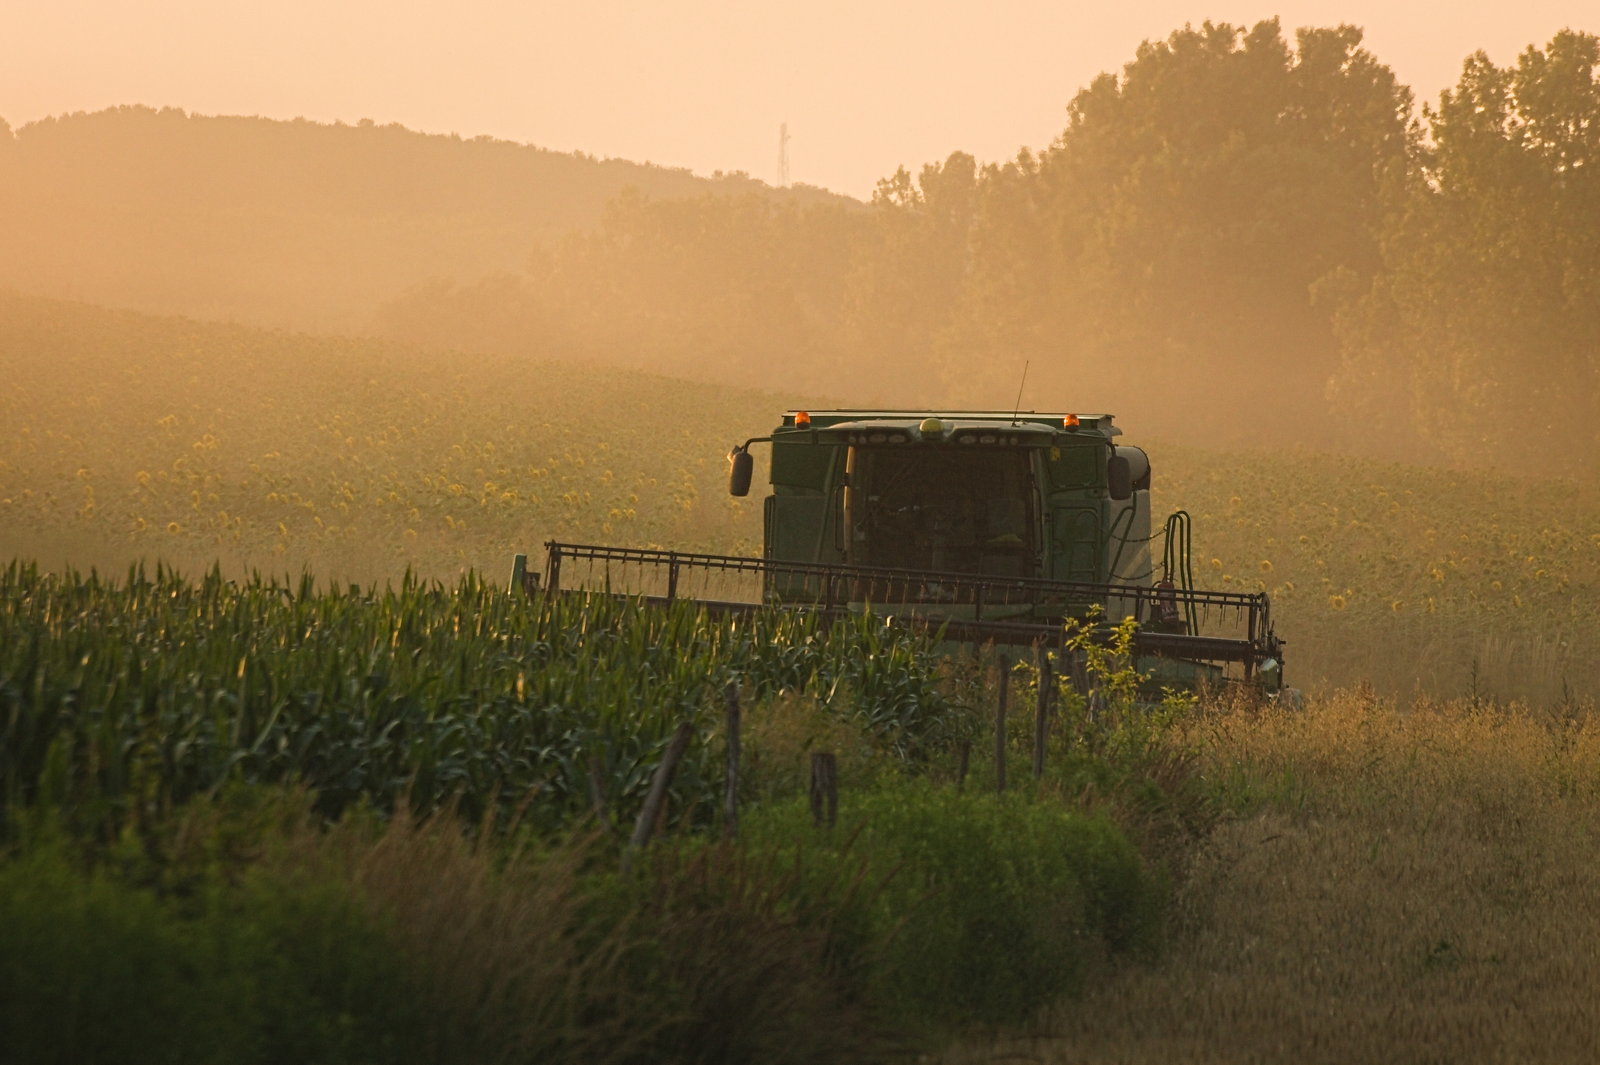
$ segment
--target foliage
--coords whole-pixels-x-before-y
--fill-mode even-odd
[[[1191,844],[1207,835],[1223,811],[1196,767],[1197,751],[1184,732],[1201,705],[1200,692],[1158,687],[1149,672],[1141,672],[1132,649],[1137,626],[1132,617],[1106,625],[1095,608],[1086,617],[1067,620],[1061,648],[1052,652],[1043,775],[1030,783],[1034,795],[1066,798],[1070,803],[1108,813],[1164,876],[1182,865]],[[1041,677],[1039,660],[1024,657],[1008,665],[1016,709],[1008,715],[1004,746],[1008,763],[1008,787],[1027,789],[1022,773],[1034,756]],[[982,759],[971,786],[986,790],[995,787],[996,774]]]
[[[948,1032],[963,1025],[1017,1023],[1077,985],[1091,963],[1107,953],[1150,948],[1160,935],[1162,890],[1126,837],[1106,817],[1075,812],[1058,802],[964,794],[912,779],[845,795],[837,828],[793,854],[802,889],[836,899],[834,925],[841,965],[857,973],[870,1000],[916,1030]],[[748,822],[746,831],[757,846],[788,846],[805,835],[808,813],[800,804],[766,807]]]
[[[857,973],[845,962],[854,914],[862,884],[846,862],[829,882],[811,871],[787,841],[720,843],[686,837],[656,850],[643,874],[620,883],[630,904],[639,907],[639,926],[651,936],[651,948],[628,955],[632,976],[664,1021],[643,1060],[668,1060],[723,1065],[757,1061],[787,1063],[874,1060],[899,1038],[898,1028],[865,994]]]
[[[1458,85],[1426,111],[1433,143],[1426,167],[1396,191],[1383,234],[1383,267],[1369,287],[1353,286],[1339,313],[1345,363],[1336,382],[1338,397],[1353,404],[1387,411],[1400,438],[1419,437],[1422,444],[1458,463],[1538,470],[1555,456],[1563,472],[1590,476],[1600,470],[1600,437],[1592,414],[1600,400],[1600,256],[1593,237],[1600,219],[1600,38],[1564,29],[1543,49],[1530,47],[1505,69],[1478,53],[1467,59]]]
[[[433,286],[396,295],[379,312],[376,325],[386,335],[413,342],[602,364],[628,364],[650,370],[757,388],[816,388],[815,381],[850,373],[833,313],[849,291],[852,236],[859,228],[859,210],[828,203],[803,204],[768,192],[663,199],[630,188],[611,200],[594,228],[576,232],[530,256],[522,272],[497,274],[469,284]],[[811,384],[803,385],[797,367],[804,367]]]
[[[61,839],[47,839],[0,863],[0,981],[7,1040],[0,1059],[23,1062],[105,1062],[126,1060],[130,1046],[148,1061],[417,1060],[406,1055],[408,1023],[418,1005],[396,963],[385,922],[344,885],[326,880],[291,880],[252,870],[237,887],[202,881],[195,896],[165,895],[107,869],[81,870]]]
[[[1040,157],[1022,159],[989,181],[974,241],[974,318],[960,338],[995,358],[1033,357],[1042,387],[1060,389],[1164,423],[1187,418],[1199,397],[1225,392],[1229,403],[1250,411],[1249,436],[1313,440],[1323,412],[1320,387],[1336,361],[1328,310],[1311,306],[1307,291],[1324,273],[1339,267],[1367,273],[1374,257],[1382,175],[1405,164],[1416,135],[1410,125],[1410,94],[1361,44],[1362,32],[1352,27],[1299,30],[1291,47],[1274,19],[1249,28],[1208,22],[1144,44],[1119,75],[1103,74],[1072,99],[1067,127]],[[988,338],[983,323],[997,319],[1020,325]],[[1227,439],[1235,430],[1213,423],[1207,435]],[[955,383],[971,379],[968,365],[956,365]]]
[[[175,811],[148,837],[84,851],[51,825],[48,811],[33,811],[29,833],[0,863],[0,992],[7,1039],[0,1061],[125,1061],[131,1045],[148,1061],[637,1062],[722,1060],[681,1037],[691,1012],[667,982],[738,990],[742,981],[780,994],[798,974],[761,967],[734,976],[695,949],[691,928],[733,927],[745,909],[724,891],[722,901],[699,897],[663,913],[661,883],[630,882],[620,894],[615,876],[595,875],[596,840],[557,837],[524,851],[487,832],[474,839],[453,812],[421,822],[402,815],[380,824],[358,810],[329,826],[308,815],[308,798],[296,790],[232,787],[217,801],[203,799]],[[795,1028],[776,1060],[857,1060],[859,1050],[826,1031]],[[707,1036],[758,1041],[769,1027],[757,1016],[711,1012],[696,1016]],[[788,935],[781,927],[760,945],[770,949]],[[832,988],[820,967],[813,975],[822,994]]]
[[[1104,75],[1073,97],[1068,126],[1050,148],[984,167],[964,151],[882,179],[867,211],[776,203],[770,199],[617,200],[600,228],[538,254],[522,274],[407,294],[386,309],[389,332],[538,354],[559,351],[703,375],[708,357],[722,380],[811,389],[820,381],[856,402],[887,395],[895,402],[1001,406],[1026,360],[1034,391],[1169,421],[1190,413],[1196,395],[1226,381],[1230,400],[1253,410],[1248,434],[1332,440],[1321,393],[1338,360],[1329,304],[1312,305],[1311,287],[1334,270],[1365,280],[1376,267],[1384,181],[1413,165],[1417,140],[1410,94],[1362,44],[1355,27],[1301,29],[1288,42],[1275,19],[1249,28],[1209,23],[1142,46],[1120,76]],[[1242,441],[1243,428],[1210,423],[1207,433]]]
[[[1133,652],[1138,623],[1130,616],[1110,625],[1101,622],[1097,605],[1085,619],[1067,619],[1061,655],[1071,665],[1066,673],[1054,673],[1055,697],[1061,720],[1059,735],[1067,756],[1096,767],[1112,769],[1138,778],[1166,752],[1168,734],[1197,708],[1199,697],[1195,692],[1170,689],[1150,690],[1150,675],[1139,671]]]

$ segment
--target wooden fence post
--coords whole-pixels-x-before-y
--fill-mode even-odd
[[[1083,652],[1079,649],[1071,651],[1067,660],[1069,673],[1074,690],[1085,700],[1087,721],[1092,725],[1096,720],[1098,709],[1095,693],[1091,692]]]
[[[725,688],[726,718],[726,769],[723,837],[730,840],[738,838],[738,800],[737,795],[741,737],[741,713],[737,685],[731,680]]]
[[[810,804],[814,822],[819,827],[825,823],[831,828],[836,824],[838,794],[837,789],[837,761],[834,753],[825,752],[811,754]]]
[[[629,851],[637,851],[647,845],[664,804],[669,786],[677,765],[685,752],[694,731],[694,723],[686,718],[677,727],[655,772],[628,845]]]
[[[997,706],[995,718],[995,735],[994,752],[996,785],[997,793],[1003,793],[1006,789],[1006,722],[1010,664],[1007,655],[1001,654],[999,658],[999,684]]]
[[[599,754],[591,753],[588,759],[588,786],[592,813],[598,823],[609,832],[613,829],[606,806],[603,771]]]
[[[1036,780],[1042,778],[1045,768],[1045,760],[1048,735],[1048,719],[1051,696],[1054,684],[1049,650],[1041,643],[1037,651],[1039,670],[1039,686],[1035,724],[1033,760],[1033,775]]]

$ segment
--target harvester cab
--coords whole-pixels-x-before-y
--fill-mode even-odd
[[[752,558],[549,543],[544,582],[552,590],[580,588],[659,599],[693,598],[714,610],[748,610],[763,605],[832,612],[871,611],[904,623],[936,627],[946,640],[1014,644],[1060,643],[1068,619],[1104,626],[1134,618],[1136,665],[1159,683],[1190,684],[1234,674],[1276,691],[1282,679],[1282,643],[1273,633],[1266,594],[1203,591],[1193,588],[1186,513],[1173,514],[1154,532],[1150,503],[1151,465],[1144,450],[1116,442],[1121,433],[1108,414],[972,411],[790,410],[768,436],[749,439],[730,452],[730,492],[746,496],[753,480],[753,444],[771,444],[770,491],[764,501],[762,557]],[[514,582],[533,586],[520,558]]]
[[[1047,415],[971,412],[920,415],[891,412],[843,411],[811,413],[791,411],[770,437],[772,494],[765,501],[765,556],[772,559],[1003,578],[1037,578],[1108,584],[1142,580],[1150,571],[1149,464],[1142,450],[1113,443],[1120,432],[1106,415]],[[736,466],[753,441],[734,450]]]

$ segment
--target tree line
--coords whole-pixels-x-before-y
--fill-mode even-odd
[[[1502,68],[1480,53],[1466,59],[1458,84],[1421,108],[1351,26],[1299,29],[1290,40],[1272,19],[1250,27],[1205,23],[1144,44],[1119,74],[1102,74],[1070,101],[1065,130],[1045,149],[986,166],[964,153],[882,179],[868,208],[748,195],[662,200],[631,192],[612,200],[597,226],[541,246],[519,272],[418,286],[382,309],[379,329],[423,341],[637,363],[661,370],[830,394],[847,401],[1010,406],[1027,367],[1023,404],[1108,409],[1141,423],[1140,434],[1352,448],[1416,460],[1531,467],[1544,474],[1600,473],[1600,42],[1591,34],[1566,30]]]

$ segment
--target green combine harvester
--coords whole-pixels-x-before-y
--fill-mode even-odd
[[[1248,680],[1275,694],[1282,686],[1282,642],[1273,631],[1267,594],[1204,591],[1193,587],[1187,513],[1175,512],[1153,533],[1150,462],[1144,450],[1115,442],[1121,434],[1110,415],[1019,412],[834,410],[788,412],[769,436],[750,439],[730,452],[732,495],[747,496],[753,474],[752,444],[769,443],[771,493],[765,498],[763,555],[759,558],[549,542],[542,582],[548,592],[576,591],[633,596],[652,603],[688,599],[721,614],[772,606],[836,614],[870,611],[894,622],[929,627],[949,642],[1059,647],[1069,618],[1107,627],[1131,616],[1138,624],[1134,645],[1138,666],[1156,684],[1189,685],[1231,679]],[[512,587],[532,593],[542,583],[520,554],[515,560]]]

